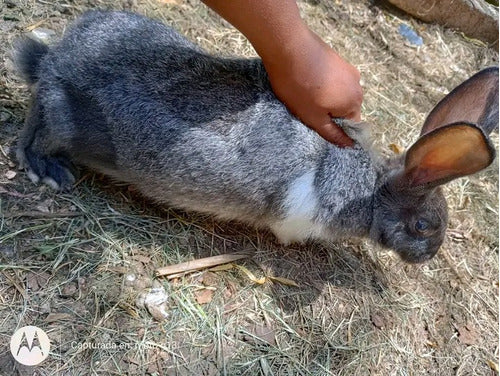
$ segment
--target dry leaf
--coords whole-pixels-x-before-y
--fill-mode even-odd
[[[490,368],[494,371],[498,373],[499,371],[499,367],[497,363],[493,361],[488,359],[487,362]]]
[[[242,339],[246,342],[254,345],[258,345],[261,341],[270,345],[275,346],[276,344],[276,333],[275,329],[266,325],[255,324],[250,328],[248,328],[248,334],[244,334]]]
[[[469,345],[473,345],[477,344],[479,336],[479,334],[476,329],[469,324],[466,325],[458,328],[459,335],[459,339],[462,344]]]
[[[16,172],[12,170],[8,170],[5,174],[5,177],[9,180],[15,179],[14,178],[17,174]]]
[[[384,317],[378,314],[372,314],[370,317],[371,321],[375,327],[379,329],[383,329],[386,325],[386,321]]]
[[[53,200],[52,199],[48,199],[44,201],[36,206],[35,209],[41,212],[46,213],[50,213],[50,208],[53,204]]]
[[[224,291],[224,297],[227,299],[232,297],[238,290],[237,286],[232,282],[230,281],[226,281],[226,288]]]
[[[208,271],[203,274],[200,281],[204,286],[213,286],[211,287],[217,286],[219,280],[216,274],[212,272]]]
[[[77,283],[72,282],[67,284],[62,288],[61,293],[60,295],[63,297],[70,297],[74,295],[78,292],[78,288],[76,284]]]
[[[245,267],[241,265],[235,264],[235,266],[239,269],[253,282],[259,284],[264,284],[266,281],[266,277],[263,277],[258,279],[252,272]]]
[[[157,321],[161,322],[162,321],[168,318],[168,313],[166,309],[166,305],[164,302],[163,304],[157,305],[147,305],[146,307],[151,316]]]
[[[71,319],[74,317],[71,314],[67,313],[50,313],[45,319],[45,321],[49,323],[62,320]]]
[[[146,265],[152,262],[150,257],[138,254],[139,255],[134,255],[131,257],[134,261],[138,261]]]
[[[201,289],[203,290],[196,291],[195,294],[195,298],[199,305],[200,304],[206,304],[211,302],[213,297],[214,291],[215,290],[209,289]]]
[[[154,319],[158,321],[162,321],[168,318],[167,305],[168,300],[168,296],[163,286],[156,286],[153,284],[154,287],[145,290],[138,295],[135,301],[136,306],[140,308],[146,308],[150,314]]]
[[[47,205],[41,204],[39,205],[38,205],[34,208],[37,210],[44,213],[49,213],[50,211]]]
[[[261,339],[271,345],[276,345],[276,332],[273,328],[266,326],[256,325],[255,329],[254,334]]]
[[[392,143],[388,145],[389,149],[396,154],[402,154],[404,151],[404,149],[400,146],[396,144]]]
[[[277,277],[269,276],[267,278],[273,282],[275,282],[288,286],[299,287],[299,285],[295,282],[292,280],[285,278],[281,277]]]
[[[43,272],[38,273],[32,272],[31,272],[27,274],[26,281],[27,287],[33,291],[34,292],[38,291],[41,288],[45,287],[50,277],[49,273]]]
[[[434,348],[438,348],[438,344],[435,342],[428,340],[426,342],[427,347],[428,346]]]

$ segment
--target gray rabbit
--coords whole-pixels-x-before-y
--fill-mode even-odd
[[[156,21],[132,13],[92,11],[78,19],[58,44],[50,48],[35,40],[27,39],[17,46],[15,58],[18,69],[32,87],[33,100],[18,147],[18,160],[34,182],[42,181],[57,189],[68,190],[74,182],[74,164],[85,166],[137,187],[142,194],[160,203],[187,210],[209,213],[223,219],[233,219],[270,229],[281,242],[368,236],[376,242],[393,249],[407,262],[422,262],[433,257],[442,243],[447,225],[447,205],[438,185],[485,168],[493,161],[495,153],[487,134],[498,126],[498,67],[485,69],[456,88],[435,107],[424,124],[421,136],[404,156],[391,160],[382,160],[364,141],[362,127],[346,121],[345,129],[358,143],[352,148],[339,148],[327,142],[291,115],[273,93],[260,59],[217,58],[208,54],[172,29]]]

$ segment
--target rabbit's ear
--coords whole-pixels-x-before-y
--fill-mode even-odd
[[[455,88],[435,106],[428,116],[422,128],[421,135],[429,133],[433,130],[452,123],[461,122],[472,123],[476,124],[487,134],[498,127],[499,113],[499,76],[498,67],[490,67],[479,72]]]
[[[474,173],[483,169],[491,163],[495,156],[495,151],[489,140],[482,130],[472,124],[462,123],[455,123],[434,130],[424,135],[408,150],[405,158],[404,179],[410,187],[419,187],[423,186],[431,188],[456,178]]]

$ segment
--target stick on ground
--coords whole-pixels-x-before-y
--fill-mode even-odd
[[[236,253],[226,254],[203,258],[168,266],[162,267],[157,269],[155,273],[157,277],[162,276],[167,276],[173,274],[185,273],[216,266],[236,261],[242,259],[247,258],[251,256],[250,252],[234,252]]]

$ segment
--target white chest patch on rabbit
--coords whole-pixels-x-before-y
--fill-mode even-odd
[[[312,237],[319,237],[323,231],[323,226],[314,222],[313,219],[317,213],[318,202],[314,186],[315,171],[310,171],[295,179],[289,186],[286,197],[284,206],[286,210],[286,216],[283,220],[271,225],[271,229],[281,243],[287,244],[298,241],[304,241]]]

